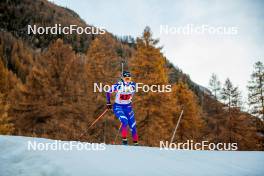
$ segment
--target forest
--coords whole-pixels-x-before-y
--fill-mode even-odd
[[[49,34],[45,35],[26,35],[26,24],[51,25],[57,22],[65,26],[72,24],[83,26],[89,26],[74,12],[69,9],[58,6],[45,0],[33,1],[28,0],[16,1],[5,1],[0,2],[0,10],[5,9],[1,16],[0,51],[0,134],[4,134],[41,137],[54,139],[112,143],[115,139],[120,123],[110,111],[80,139],[80,136],[106,107],[105,93],[93,92],[94,83],[113,84],[120,79],[121,69],[121,63],[125,63],[124,69],[131,71],[133,81],[149,85],[171,85],[172,91],[165,93],[138,91],[133,100],[133,105],[137,122],[140,145],[149,146],[159,146],[160,141],[169,141],[182,109],[184,111],[175,139],[178,143],[190,140],[199,142],[205,140],[215,143],[221,142],[230,143],[238,143],[239,150],[264,150],[264,64],[260,61],[255,63],[252,67],[251,79],[248,84],[248,110],[244,108],[245,104],[242,100],[239,88],[235,86],[228,77],[224,83],[220,83],[217,74],[207,73],[212,75],[208,85],[201,86],[192,81],[188,74],[188,70],[183,71],[169,61],[164,55],[157,39],[153,38],[150,27],[146,27],[138,38],[127,36],[116,36],[108,32],[102,35],[64,35],[60,34],[56,35]]]

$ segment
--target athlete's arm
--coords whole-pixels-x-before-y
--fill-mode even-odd
[[[107,104],[111,104],[111,95],[112,93],[117,91],[118,89],[118,87],[119,83],[115,83],[117,84],[112,85],[110,89],[106,94]]]

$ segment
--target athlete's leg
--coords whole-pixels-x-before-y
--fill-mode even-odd
[[[125,114],[128,119],[128,124],[130,128],[132,134],[133,142],[136,143],[138,142],[138,136],[136,126],[135,115],[133,110],[130,104],[127,108],[126,106],[125,113]]]
[[[124,111],[122,106],[117,104],[114,104],[113,106],[113,110],[115,115],[120,121],[122,123],[121,130],[122,139],[124,144],[128,143],[127,142],[127,131],[128,119]]]

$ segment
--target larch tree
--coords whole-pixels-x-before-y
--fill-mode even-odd
[[[17,75],[22,81],[23,82],[25,82],[30,70],[31,66],[34,64],[32,52],[30,51],[28,47],[25,46],[21,40],[17,40],[19,41],[14,42],[12,46],[11,57],[11,64],[13,68],[14,71]]]
[[[143,91],[143,90],[139,89],[139,92],[136,93],[134,102],[136,118],[138,123],[139,132],[140,140],[142,144],[151,145],[159,145],[159,141],[163,140],[167,140],[171,137],[173,124],[173,112],[178,110],[172,98],[170,93],[162,92]],[[167,71],[165,65],[165,58],[161,52],[161,48],[157,47],[158,40],[152,38],[152,34],[149,27],[146,27],[143,33],[142,37],[138,38],[136,44],[136,51],[134,55],[130,60],[129,66],[131,67],[132,76],[135,82],[150,86],[152,85],[156,85],[160,86],[168,84],[168,80]]]
[[[12,134],[14,131],[14,126],[12,122],[10,121],[12,120],[10,116],[8,110],[9,112],[10,105],[8,101],[9,87],[9,73],[7,69],[5,68],[1,57],[0,60],[0,86],[1,84],[0,91],[0,134]]]
[[[102,86],[115,84],[120,78],[121,72],[121,59],[118,54],[118,41],[109,34],[105,34],[97,37],[93,40],[86,54],[87,60],[85,66],[87,80],[87,93],[89,96],[88,103],[90,104],[89,109],[89,122],[91,122],[104,110],[106,102],[106,92],[100,92],[99,88],[101,83]],[[94,141],[100,142],[104,142],[108,143],[112,141],[119,125],[118,119],[115,118],[113,114],[107,113],[104,118],[104,120],[98,122],[88,133],[90,138]],[[96,128],[98,130],[93,130]]]
[[[183,142],[187,142],[185,141],[188,140],[200,141],[202,138],[204,127],[204,121],[202,118],[202,114],[201,107],[198,105],[197,98],[194,93],[190,90],[186,84],[182,82],[179,82],[175,87],[173,93],[176,98],[178,106],[180,106],[183,111],[183,114],[176,137],[177,141]]]
[[[84,119],[85,119],[85,111],[82,107],[82,103],[83,89],[82,85],[83,79],[83,64],[78,56],[77,57],[72,49],[69,45],[65,45],[62,40],[58,40],[50,45],[47,51],[46,51],[40,55],[30,72],[25,85],[19,86],[13,94],[13,102],[12,104],[13,114],[16,118],[15,124],[21,133],[30,135],[47,136],[54,138],[67,139],[74,139],[75,129],[79,129],[78,123]]]
[[[117,77],[120,77],[120,68],[121,62],[120,64],[120,59],[117,52],[118,52],[118,42],[109,34],[105,34],[97,37],[91,44],[87,52],[87,64],[89,64],[93,72],[92,73],[98,82],[103,82],[105,83],[110,81],[116,81]]]

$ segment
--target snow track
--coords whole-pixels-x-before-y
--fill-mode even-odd
[[[85,150],[79,151],[77,149],[69,151],[54,151],[50,150],[46,151],[39,151],[28,150],[28,141],[42,143],[50,143],[55,141],[49,139],[12,136],[0,136],[0,176],[91,176],[97,176],[111,175],[116,176],[120,175],[129,176],[179,176],[241,176],[264,176],[264,152],[214,151],[206,151],[160,150],[159,148],[110,145],[106,145],[105,150],[93,151],[89,151]]]

